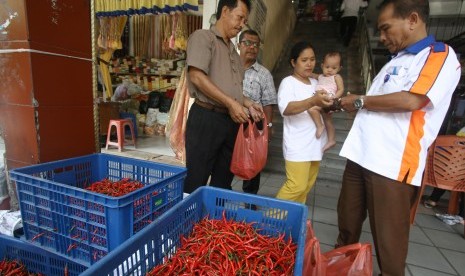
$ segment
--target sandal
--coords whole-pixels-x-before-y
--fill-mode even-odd
[[[437,202],[434,201],[430,199],[426,200],[425,200],[423,204],[424,204],[425,207],[429,209],[433,208],[437,206]]]

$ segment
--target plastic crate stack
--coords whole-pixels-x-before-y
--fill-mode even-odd
[[[10,174],[12,180],[16,182],[25,236],[28,241],[72,259],[81,264],[88,266],[96,262],[116,248],[126,240],[141,230],[183,199],[183,185],[186,172],[185,168],[136,159],[104,154],[94,154],[81,157],[41,164],[12,170]],[[141,182],[145,187],[120,197],[112,197],[83,189],[95,182],[106,178],[114,182],[126,178]]]
[[[305,205],[281,200],[209,187],[201,187],[159,218],[155,222],[132,237],[119,247],[97,263],[92,266],[82,274],[83,276],[104,275],[118,276],[129,275],[144,275],[154,267],[164,262],[166,257],[172,256],[181,245],[181,237],[187,237],[192,231],[194,224],[208,215],[210,219],[221,219],[224,212],[228,220],[252,222],[261,234],[275,237],[284,234],[286,239],[291,238],[297,245],[296,259],[294,270],[294,276],[302,276],[306,233],[306,222],[308,210]],[[257,206],[257,210],[245,207],[252,204]]]

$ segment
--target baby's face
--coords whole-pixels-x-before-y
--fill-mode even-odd
[[[341,61],[339,56],[330,56],[326,57],[322,65],[321,64],[323,75],[327,76],[331,76],[336,75],[341,69],[340,61],[341,63]]]

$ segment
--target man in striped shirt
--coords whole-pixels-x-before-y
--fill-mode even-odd
[[[349,95],[341,99],[342,107],[348,112],[358,110],[355,120],[341,151],[340,155],[348,159],[343,178],[342,188],[338,204],[338,217],[339,233],[337,244],[343,245],[359,242],[363,222],[368,214],[378,261],[382,275],[404,275],[408,247],[411,213],[421,182],[426,160],[427,150],[436,137],[449,107],[452,95],[459,81],[461,72],[460,64],[454,51],[451,47],[427,35],[426,25],[429,15],[429,4],[427,0],[385,0],[381,3],[378,24],[380,40],[388,49],[392,55],[392,59],[383,67],[375,78],[366,96]]]
[[[268,132],[270,141],[272,130],[272,125],[273,105],[277,105],[277,95],[274,84],[273,78],[269,70],[257,62],[257,58],[260,45],[260,39],[258,33],[253,30],[245,30],[240,34],[238,48],[239,48],[241,61],[245,71],[245,74],[243,84],[243,92],[245,96],[249,98],[254,102],[262,105],[265,117],[267,122]],[[260,172],[253,179],[243,181],[243,191],[247,193],[257,194],[260,182]]]

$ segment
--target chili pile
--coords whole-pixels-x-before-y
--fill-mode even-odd
[[[16,260],[6,260],[6,259],[0,262],[0,275],[3,276],[43,276],[43,274],[37,273],[38,274],[28,272],[25,266],[18,261]]]
[[[231,220],[226,220],[224,213],[222,220],[214,220],[206,218],[194,225],[190,238],[181,237],[181,246],[170,259],[166,258],[164,263],[157,266],[147,273],[146,276],[165,275],[246,275],[293,275],[293,271],[297,246],[290,239],[286,241],[283,234],[276,237],[272,237],[259,234],[252,223],[238,222]]]
[[[86,189],[94,192],[104,194],[115,197],[119,197],[127,194],[145,186],[138,181],[134,181],[128,178],[124,178],[114,182],[108,179],[104,179],[93,183],[89,186]]]

